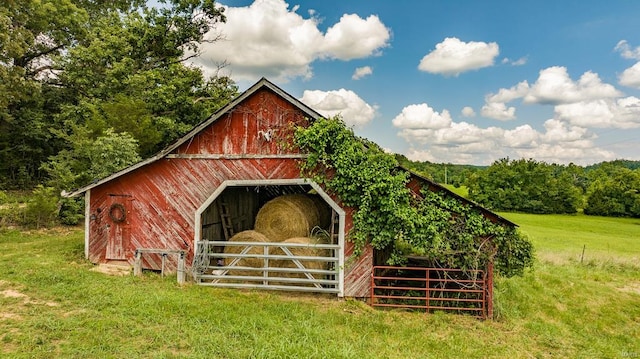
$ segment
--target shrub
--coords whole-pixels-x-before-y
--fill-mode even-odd
[[[60,208],[58,218],[61,224],[72,226],[80,223],[84,217],[84,200],[81,198],[62,198]]]
[[[32,198],[28,201],[26,206],[23,225],[27,227],[32,227],[39,228],[53,225],[59,210],[58,205],[58,197],[53,187],[45,187],[39,184],[34,191]]]

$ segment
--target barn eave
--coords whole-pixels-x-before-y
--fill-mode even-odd
[[[491,217],[495,218],[498,222],[514,227],[518,227],[517,224],[507,219],[492,211],[473,201],[459,195],[449,189],[434,181],[417,173],[412,171],[404,166],[399,165],[398,168],[408,172],[411,176],[416,178],[423,182],[427,183],[429,190],[434,191],[430,188],[436,188],[436,192],[444,192],[449,196],[455,198],[459,201],[468,205],[478,210],[482,213]]]

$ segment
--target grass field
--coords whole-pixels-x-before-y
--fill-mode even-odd
[[[534,244],[538,252],[538,256],[541,260],[545,260],[555,263],[560,263],[580,261],[584,263],[604,263],[636,265],[640,267],[640,219],[603,217],[579,215],[541,215],[506,213],[501,213],[501,215],[519,225],[522,232],[526,234]]]
[[[83,234],[79,229],[30,232],[0,229],[0,358],[421,358],[640,358],[640,268],[632,261],[639,251],[640,226],[637,221],[580,217],[533,216],[502,214],[519,224],[534,242],[541,258],[534,269],[521,277],[496,279],[496,320],[483,321],[463,316],[374,310],[361,301],[285,293],[218,289],[191,285],[178,286],[173,278],[147,273],[142,277],[114,277],[91,271],[92,265],[83,259]],[[584,263],[580,263],[576,256],[587,245]]]

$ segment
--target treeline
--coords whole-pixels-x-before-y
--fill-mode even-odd
[[[450,164],[436,164],[425,162],[413,162],[400,158],[402,165],[442,183],[443,172],[446,168],[448,183],[457,186],[467,186],[469,193],[469,198],[493,210],[544,214],[557,213],[576,213],[580,211],[590,215],[629,217],[640,217],[640,161],[617,160],[583,167],[572,164],[566,165],[550,164],[530,159],[511,160],[507,158],[496,161],[489,167],[462,166]]]
[[[487,166],[464,165],[447,163],[434,163],[427,161],[421,162],[408,160],[404,155],[396,154],[396,159],[401,166],[408,168],[418,173],[439,183],[451,185],[458,187],[465,185],[467,179],[476,172],[487,168]]]
[[[209,0],[165,0],[160,8],[148,7],[145,0],[98,1],[90,0],[23,0],[19,1],[3,1],[0,7],[0,224],[8,222],[20,225],[37,226],[54,218],[66,224],[75,224],[82,216],[82,201],[60,198],[60,191],[74,189],[106,176],[150,156],[178,138],[237,95],[237,86],[228,76],[207,76],[199,69],[187,65],[185,61],[198,54],[199,45],[205,40],[203,36],[218,23],[226,21],[222,7]],[[27,206],[17,204],[6,191],[34,191]]]
[[[237,94],[237,87],[230,78],[222,76],[205,76],[201,70],[184,64],[186,60],[196,55],[206,33],[219,22],[225,21],[223,8],[208,0],[168,0],[159,8],[148,7],[146,1],[136,0],[101,1],[87,0],[23,0],[19,1],[3,1],[0,7],[0,189],[11,190],[31,189],[40,184],[60,190],[77,188],[129,165],[158,151],[213,113]]]

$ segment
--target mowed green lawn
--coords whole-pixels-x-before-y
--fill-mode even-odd
[[[148,272],[141,278],[108,276],[91,270],[94,266],[83,259],[83,233],[79,229],[25,232],[0,229],[0,358],[560,358],[640,358],[640,267],[630,261],[638,250],[637,240],[640,228],[637,221],[578,217],[503,215],[518,223],[533,240],[541,257],[534,270],[521,277],[497,278],[495,294],[496,319],[484,321],[465,316],[398,311],[373,310],[365,303],[355,300],[340,300],[331,296],[302,295],[289,293],[222,289],[176,284],[174,276],[163,278]],[[546,256],[575,257],[584,241],[588,246],[583,264],[576,260],[545,260]],[[616,243],[600,244],[601,237]],[[609,261],[613,257],[626,259],[618,262]],[[596,257],[597,253],[607,255],[601,259]]]

